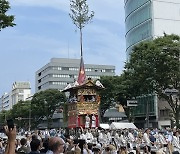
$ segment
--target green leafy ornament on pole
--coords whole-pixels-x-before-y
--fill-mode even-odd
[[[10,9],[10,5],[8,1],[6,0],[0,0],[0,31],[5,28],[8,27],[12,26],[10,27],[12,27],[16,25],[17,24],[13,23],[14,19],[14,16],[12,15],[7,15],[6,12]]]
[[[92,19],[94,15],[94,13],[92,10],[90,14],[89,12],[89,8],[87,4],[87,0],[70,0],[70,7],[71,13],[69,14],[73,22],[80,31],[80,42],[81,58],[82,56],[82,30],[85,26],[86,25],[91,22]]]

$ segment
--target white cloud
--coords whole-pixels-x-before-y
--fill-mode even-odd
[[[90,0],[87,2],[89,6],[89,10],[91,11],[91,10],[95,12],[95,14],[94,18],[101,20],[106,20],[120,23],[124,23],[124,4],[123,0]],[[14,6],[22,6],[45,7],[57,9],[64,11],[69,13],[70,8],[69,3],[70,5],[70,1],[68,0],[10,0],[10,3]]]

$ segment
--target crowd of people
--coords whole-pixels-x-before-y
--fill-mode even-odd
[[[143,130],[139,129],[108,130],[100,128],[86,129],[81,128],[71,129],[60,129],[58,130],[54,129],[36,130],[31,132],[22,130],[17,133],[16,127],[9,129],[6,125],[4,128],[5,132],[0,134],[0,154],[35,154],[39,153],[44,154],[60,154],[64,153],[71,154],[130,154],[148,154],[152,153],[163,154],[176,154],[180,153],[180,130],[176,129],[171,129],[169,128],[160,130],[156,129],[147,129]]]

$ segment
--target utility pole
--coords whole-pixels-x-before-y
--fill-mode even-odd
[[[148,129],[149,127],[149,101],[147,101],[146,106],[146,125]]]

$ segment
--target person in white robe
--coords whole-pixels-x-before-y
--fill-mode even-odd
[[[151,142],[149,137],[150,135],[150,129],[146,129],[143,136],[144,143],[148,146],[151,146]]]
[[[94,114],[92,116],[91,128],[95,128],[96,126],[96,118]]]
[[[86,143],[92,143],[93,137],[92,133],[87,130],[86,135],[85,133],[86,137]]]
[[[135,147],[135,138],[131,131],[131,129],[128,134],[128,138],[130,142],[129,145],[130,143],[130,149],[134,149],[132,148]]]
[[[87,114],[85,118],[86,122],[85,120],[85,128],[89,128],[90,124],[90,118],[88,114]]]
[[[179,136],[180,138],[179,133],[177,130],[175,133],[174,131],[172,143],[174,150],[174,151],[178,151],[180,154],[180,141]]]

